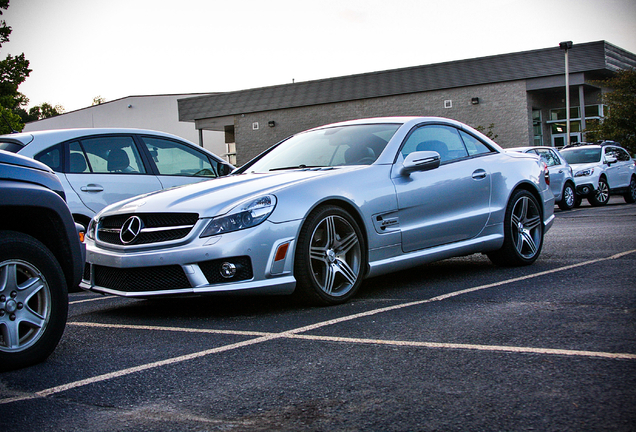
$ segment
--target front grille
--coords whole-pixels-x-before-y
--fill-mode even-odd
[[[93,265],[94,281],[96,286],[112,289],[125,292],[134,292],[155,291],[175,289],[190,288],[191,286],[181,266],[177,265],[131,268],[124,269]]]
[[[250,257],[245,256],[238,257],[226,258],[197,263],[210,285],[232,282],[247,280],[253,278],[253,274]],[[222,264],[227,262],[234,264],[237,271],[234,277],[230,278],[226,278],[222,277],[220,271]]]
[[[82,279],[88,281],[90,281],[90,265],[89,263],[85,263],[84,268]]]
[[[118,245],[123,245],[120,236],[121,229],[125,222],[132,216],[138,216],[142,222],[142,230],[136,238],[126,245],[137,245],[162,242],[180,239],[186,237],[198,220],[198,214],[194,213],[135,213],[131,214],[116,215],[104,217],[99,223],[97,235],[98,240],[106,243]]]

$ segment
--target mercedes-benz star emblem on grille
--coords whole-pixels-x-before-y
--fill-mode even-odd
[[[137,216],[132,216],[126,220],[122,226],[120,233],[120,239],[122,243],[127,244],[131,243],[135,240],[141,231],[143,225],[141,219]]]

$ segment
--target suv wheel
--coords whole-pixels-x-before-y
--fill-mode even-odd
[[[67,319],[68,307],[68,296],[64,274],[57,260],[45,245],[36,239],[25,234],[11,231],[1,231],[0,236],[0,243],[2,247],[0,251],[0,370],[8,370],[26,367],[44,360],[53,352],[63,333]]]
[[[588,202],[593,206],[603,206],[607,204],[609,200],[610,196],[610,190],[609,186],[607,182],[604,178],[599,179],[598,187],[595,193],[588,197]]]
[[[636,176],[632,176],[631,179],[628,190],[624,195],[624,198],[627,203],[632,203],[636,202]]]

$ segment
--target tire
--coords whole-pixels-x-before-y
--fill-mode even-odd
[[[344,303],[354,296],[361,285],[366,267],[367,253],[363,235],[358,225],[351,215],[339,207],[333,206],[325,206],[317,209],[308,216],[300,232],[295,259],[294,272],[297,282],[295,295],[302,300],[314,305],[332,305]]]
[[[559,201],[558,205],[560,209],[565,211],[570,210],[575,207],[576,199],[576,195],[574,185],[570,183],[566,183],[562,192],[562,197],[561,201]]]
[[[593,194],[588,197],[588,202],[593,206],[597,207],[606,205],[609,201],[610,195],[610,190],[609,186],[607,182],[603,177],[599,181],[597,190]]]
[[[626,203],[632,203],[636,202],[636,176],[632,176],[631,179],[628,190],[624,195],[624,199]]]
[[[45,360],[55,349],[64,331],[68,312],[68,296],[66,282],[62,269],[54,256],[41,242],[26,234],[10,231],[0,231],[0,370],[4,371],[26,367]]]
[[[582,197],[581,197],[577,195],[575,197],[574,207],[577,208],[581,206],[582,201]]]
[[[504,242],[500,250],[486,254],[495,265],[506,266],[523,266],[533,264],[539,256],[542,248],[544,231],[542,211],[536,198],[529,192],[525,190],[517,190],[512,196],[507,206],[504,221]]]

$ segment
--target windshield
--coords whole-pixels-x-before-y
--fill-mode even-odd
[[[247,171],[254,172],[265,172],[279,170],[300,168],[329,167],[348,165],[368,165],[373,163],[379,156],[388,142],[400,126],[399,124],[365,124],[333,127],[302,133],[292,137],[255,162]]]
[[[569,164],[574,164],[595,163],[600,162],[601,158],[601,148],[572,148],[559,151]]]

